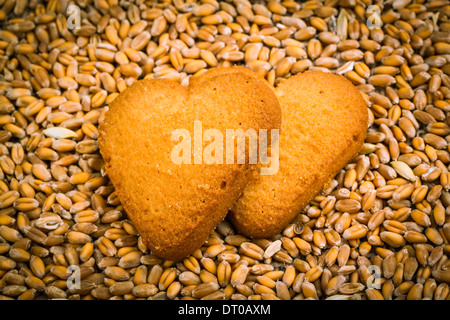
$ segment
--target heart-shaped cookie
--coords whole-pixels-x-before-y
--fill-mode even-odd
[[[239,73],[220,73],[212,77],[185,87],[173,81],[161,79],[145,79],[135,82],[112,102],[99,129],[99,139],[100,151],[105,161],[106,171],[127,214],[152,252],[165,259],[177,260],[187,256],[203,244],[211,231],[225,216],[248,182],[256,165],[246,163],[232,162],[226,157],[230,151],[225,143],[226,130],[241,130],[278,129],[281,123],[281,113],[278,101],[273,91],[262,81],[254,77]]]
[[[283,121],[280,131],[279,156],[279,171],[273,175],[255,175],[231,209],[229,215],[230,220],[241,233],[256,238],[272,236],[280,231],[299,214],[305,206],[359,151],[364,141],[368,124],[368,116],[367,105],[356,87],[342,76],[320,72],[308,71],[289,78],[276,87],[275,92],[281,105]]]

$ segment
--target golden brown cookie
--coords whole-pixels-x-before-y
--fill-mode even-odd
[[[155,254],[166,259],[177,260],[187,256],[202,245],[211,231],[225,216],[250,179],[254,165],[231,163],[216,163],[208,164],[202,160],[207,158],[206,147],[212,143],[205,138],[197,143],[199,123],[201,129],[200,140],[210,128],[225,133],[226,129],[271,129],[280,127],[281,113],[278,101],[272,90],[261,81],[253,77],[238,73],[226,73],[216,75],[186,88],[173,81],[161,79],[145,79],[135,82],[112,102],[99,129],[99,143],[101,153],[105,160],[107,173],[125,210],[147,245]]]
[[[242,194],[233,206],[229,214],[230,220],[241,233],[256,238],[269,237],[281,231],[323,187],[329,181],[358,153],[364,141],[368,124],[368,113],[365,101],[355,86],[342,76],[327,73],[309,71],[293,76],[283,82],[275,89],[282,111],[283,122],[280,131],[279,156],[279,171],[274,175],[256,175],[249,183]]]

